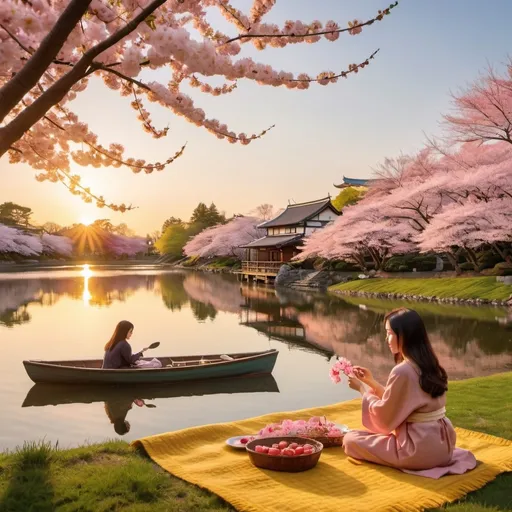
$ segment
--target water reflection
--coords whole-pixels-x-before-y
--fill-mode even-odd
[[[82,295],[83,301],[85,305],[89,305],[90,301],[92,298],[92,296],[89,290],[89,279],[93,274],[90,268],[87,264],[83,266],[83,269],[81,273],[84,279],[83,286],[83,291]]]
[[[214,379],[202,381],[180,382],[164,385],[157,385],[121,386],[123,387],[82,385],[68,386],[52,384],[35,384],[29,391],[21,407],[39,407],[69,404],[89,404],[97,402],[103,402],[106,415],[118,435],[126,435],[132,427],[126,418],[133,406],[150,409],[154,409],[158,406],[148,401],[161,399],[224,394],[251,393],[279,393],[279,388],[276,381],[272,375],[255,375],[250,376],[226,379]]]
[[[404,303],[369,300],[363,302],[352,299],[342,300],[337,297],[254,286],[237,282],[232,276],[187,272],[97,273],[85,265],[78,275],[61,277],[57,272],[46,278],[0,280],[0,324],[12,328],[31,321],[31,315],[35,307],[52,307],[62,298],[80,299],[90,307],[108,307],[117,302],[125,302],[140,290],[149,291],[161,299],[164,307],[173,312],[188,308],[197,322],[215,322],[219,312],[237,316],[239,324],[249,328],[293,350],[299,350],[320,355],[327,360],[334,353],[371,367],[378,378],[384,379],[393,364],[385,343],[382,323],[385,312]],[[425,304],[409,304],[423,316],[436,351],[453,379],[498,372],[512,367],[512,312],[506,309]]]

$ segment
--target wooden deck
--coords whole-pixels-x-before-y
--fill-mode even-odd
[[[235,273],[239,274],[244,279],[251,279],[267,281],[268,280],[276,277],[281,266],[287,262],[280,261],[243,261],[241,269]]]

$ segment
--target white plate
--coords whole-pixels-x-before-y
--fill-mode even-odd
[[[255,436],[253,435],[247,435],[243,436],[235,436],[228,439],[224,442],[229,446],[233,448],[245,450],[246,444],[241,443],[240,440],[243,438],[248,438],[249,440],[253,440],[250,438],[255,438]]]
[[[335,424],[335,427],[341,430],[343,434],[345,434],[350,431],[350,430],[348,426],[343,424]]]

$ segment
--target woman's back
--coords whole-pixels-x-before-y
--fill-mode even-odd
[[[123,340],[118,342],[114,347],[106,351],[104,356],[103,365],[102,367],[105,369],[115,369],[128,368],[131,366],[132,352],[131,347],[127,341]]]

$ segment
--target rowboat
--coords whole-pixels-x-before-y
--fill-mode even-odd
[[[210,395],[219,394],[279,392],[279,388],[272,374],[257,374],[232,378],[221,378],[192,381],[176,382],[166,387],[160,384],[132,385],[128,384],[120,385],[89,384],[85,385],[76,384],[72,386],[60,384],[40,383],[34,384],[25,397],[22,407],[35,407],[54,406],[66,404],[88,404],[100,402],[110,403],[123,402],[132,403],[135,399],[148,400]]]
[[[162,368],[139,368],[135,367],[124,369],[102,369],[102,359],[88,360],[48,361],[28,360],[23,362],[26,372],[34,383],[97,384],[142,384],[197,380],[225,377],[233,377],[245,375],[272,373],[278,354],[277,350],[273,349],[268,351],[247,353],[181,356],[171,357],[158,357],[162,364]],[[147,361],[153,358],[142,358]]]

